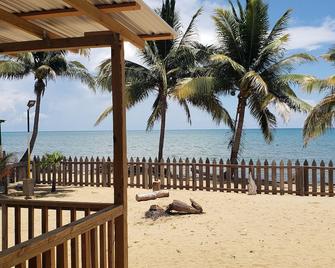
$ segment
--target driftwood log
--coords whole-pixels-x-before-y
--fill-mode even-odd
[[[154,199],[160,198],[169,197],[169,192],[167,191],[154,191],[156,192],[151,192],[140,194],[136,194],[136,201],[141,202],[141,201],[156,200]]]
[[[174,200],[168,207],[166,211],[166,213],[171,214],[199,214],[203,213],[203,209],[202,208],[198,203],[191,199],[190,198],[191,204],[191,206],[187,204],[184,202],[178,200]]]
[[[153,180],[152,187],[153,187],[153,191],[160,191],[161,187],[161,181],[159,180],[155,180],[154,182]]]
[[[203,210],[201,206],[196,202],[194,200],[190,199],[191,203],[191,206],[189,205],[184,202],[178,200],[174,200],[167,208],[166,210],[161,207],[157,205],[152,205],[149,210],[145,213],[145,217],[148,218],[155,220],[160,217],[164,216],[173,215],[177,215],[198,214],[202,214]]]

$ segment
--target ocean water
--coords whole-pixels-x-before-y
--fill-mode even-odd
[[[307,147],[303,146],[302,129],[277,129],[274,133],[274,140],[271,144],[267,144],[264,140],[260,131],[255,129],[245,130],[240,158],[258,160],[286,160],[302,160],[306,159],[310,161],[314,159],[318,161],[323,160],[327,162],[330,160],[335,160],[335,130],[330,131],[325,135],[312,141]],[[231,134],[228,130],[167,130],[166,135],[164,154],[164,158],[170,157],[193,158],[227,159],[229,156],[228,141]],[[112,156],[113,149],[112,131],[92,131],[70,132],[42,132],[39,133],[33,155],[41,155],[47,152],[60,151],[66,156],[95,156],[103,157]],[[128,145],[128,156],[137,157],[150,157],[154,158],[157,156],[159,136],[159,131],[145,132],[147,131],[128,131],[127,141]],[[18,157],[22,154],[27,143],[27,134],[22,132],[8,132],[3,134],[3,146],[6,151],[17,153]]]

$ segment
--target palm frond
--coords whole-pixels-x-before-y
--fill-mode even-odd
[[[89,72],[84,65],[77,61],[70,61],[68,64],[67,69],[63,74],[62,72],[62,76],[72,79],[80,80],[80,81],[94,91],[96,90],[96,82],[94,78]]]
[[[241,65],[228,56],[223,54],[217,54],[212,56],[211,55],[211,60],[214,61],[216,61],[226,63],[226,62],[229,63],[234,70],[242,74],[246,72],[245,68]]]
[[[241,85],[241,89],[247,91],[251,89],[258,93],[266,95],[268,92],[268,88],[267,84],[259,74],[254,71],[249,71],[242,77],[240,85]]]
[[[105,120],[113,111],[113,106],[111,105],[109,106],[100,114],[95,123],[95,126],[97,126],[101,124],[101,122]]]
[[[306,119],[304,124],[303,133],[305,145],[312,139],[325,133],[330,128],[334,127],[335,119],[335,93],[327,96],[317,105],[313,109]]]

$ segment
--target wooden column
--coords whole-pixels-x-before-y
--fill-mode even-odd
[[[123,215],[115,219],[115,267],[128,267],[128,243],[127,208],[127,163],[126,128],[126,114],[125,81],[124,45],[118,34],[114,34],[112,46],[112,82],[113,116],[113,131],[114,153],[114,203],[117,205],[123,205]]]

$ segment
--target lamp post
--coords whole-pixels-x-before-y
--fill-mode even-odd
[[[35,105],[36,101],[34,100],[29,100],[27,104],[28,109],[27,110],[27,125],[28,139],[27,152],[28,150],[27,161],[27,177],[29,180],[31,176],[30,167],[30,139],[31,141],[30,134],[30,109]]]
[[[0,118],[0,158],[4,157],[3,156],[2,141],[2,135],[1,124],[7,122],[5,120],[1,120]]]

